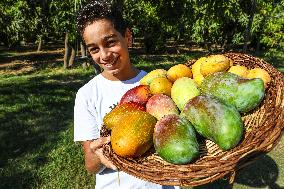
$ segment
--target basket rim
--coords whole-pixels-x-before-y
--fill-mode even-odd
[[[245,132],[245,136],[240,144],[231,150],[225,152],[214,149],[216,154],[206,154],[192,163],[185,165],[174,165],[166,162],[160,158],[157,154],[153,153],[147,156],[136,159],[132,158],[124,158],[120,157],[113,152],[110,144],[106,144],[103,149],[104,155],[117,166],[119,170],[123,171],[138,178],[164,185],[196,186],[212,182],[225,176],[232,175],[230,179],[232,181],[236,171],[246,166],[251,161],[260,154],[269,152],[274,148],[281,138],[284,127],[284,75],[264,60],[248,54],[240,53],[230,52],[222,54],[235,61],[235,64],[247,64],[252,67],[259,67],[263,68],[271,74],[272,80],[268,87],[266,96],[262,104],[258,108],[247,114],[242,114],[246,128],[251,125],[258,124],[261,126],[255,127],[251,126],[251,130]],[[214,143],[206,139],[205,144],[215,149]],[[190,65],[197,60],[188,60],[186,65]],[[250,118],[254,116],[257,118]]]

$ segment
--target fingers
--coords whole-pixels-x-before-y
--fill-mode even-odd
[[[93,153],[96,154],[96,155],[100,160],[103,165],[107,167],[112,169],[117,170],[116,166],[113,164],[107,159],[105,157],[103,154],[103,150],[102,147],[105,143],[106,144],[110,142],[110,137],[103,137],[99,138],[95,140],[90,143],[90,148]]]
[[[105,156],[103,154],[102,148],[101,148],[97,150],[96,151],[95,153],[96,155],[100,160],[103,165],[114,170],[117,170],[117,168],[112,162],[105,158]]]
[[[94,153],[97,149],[101,148],[104,144],[106,144],[110,142],[110,137],[103,137],[99,138],[95,140],[90,143],[90,148]]]

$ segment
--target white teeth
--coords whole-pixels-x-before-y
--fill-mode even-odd
[[[112,62],[104,65],[107,67],[111,67],[117,62],[115,61]]]

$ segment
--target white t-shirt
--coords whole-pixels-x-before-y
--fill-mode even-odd
[[[128,90],[138,85],[141,78],[147,74],[145,71],[140,71],[140,73],[135,77],[129,80],[123,81],[111,81],[105,78],[100,74],[96,76],[86,84],[78,90],[76,97],[74,111],[74,141],[84,141],[89,140],[96,139],[100,137],[100,131],[103,121],[103,117],[116,105],[117,105],[124,93]],[[115,189],[119,188],[124,189],[155,189],[176,188],[178,187],[163,186],[142,180],[130,175],[120,171],[119,174],[119,181],[118,178],[118,172],[107,168],[99,174],[96,174],[96,189]]]

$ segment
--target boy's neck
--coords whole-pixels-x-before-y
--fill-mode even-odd
[[[101,73],[103,77],[109,80],[114,81],[123,81],[131,79],[135,77],[139,74],[140,70],[136,69],[138,68],[132,67],[130,68],[132,69],[128,69],[125,73],[122,73],[115,75],[110,74],[104,71]]]

